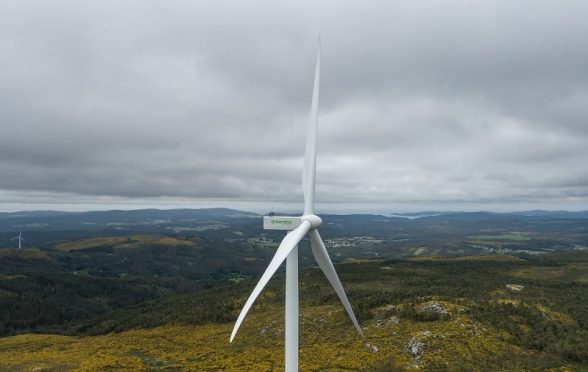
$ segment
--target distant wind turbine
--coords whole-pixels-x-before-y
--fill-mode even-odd
[[[11,241],[14,240],[18,239],[18,248],[21,249],[22,247],[22,243],[24,240],[24,238],[22,238],[22,231],[20,231],[19,235],[15,237],[12,238]]]
[[[330,258],[317,229],[322,223],[321,218],[314,214],[318,118],[320,71],[320,36],[319,38],[311,110],[311,118],[310,127],[307,139],[303,171],[304,212],[301,217],[281,216],[264,216],[264,229],[283,230],[289,231],[278,247],[277,251],[261,278],[246,302],[235,324],[229,341],[232,342],[247,313],[258,296],[282,263],[286,260],[285,347],[285,368],[287,372],[293,372],[298,370],[298,311],[299,303],[298,280],[298,243],[308,234],[310,239],[313,255],[318,264],[335,291],[359,334],[364,337],[360,327]]]

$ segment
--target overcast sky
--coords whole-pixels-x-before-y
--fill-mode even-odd
[[[427,1],[103,1],[0,1],[0,211],[24,209],[92,209],[158,207],[230,206],[252,210],[270,208],[302,209],[301,175],[318,33],[323,37],[317,199],[325,211],[351,211],[588,209],[588,2],[583,0]]]

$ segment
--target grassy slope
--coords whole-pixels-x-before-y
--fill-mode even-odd
[[[78,337],[49,335],[22,335],[5,338],[0,343],[0,357],[5,370],[23,370],[118,369],[137,370],[157,367],[178,368],[186,370],[270,370],[283,368],[283,325],[282,307],[269,305],[255,309],[232,345],[228,341],[232,324],[212,324],[197,326],[167,325],[149,329],[134,330],[99,336]],[[469,366],[498,365],[507,354],[510,361],[503,366],[536,367],[534,363],[548,358],[540,353],[526,350],[511,345],[507,334],[472,321],[466,315],[460,314],[459,307],[449,304],[454,317],[448,321],[422,322],[401,320],[399,324],[376,325],[375,319],[363,325],[366,330],[366,340],[360,340],[339,308],[335,306],[304,307],[301,312],[300,370],[363,370],[379,367],[383,370],[394,367],[439,366],[453,370]],[[406,343],[414,336],[426,343],[425,352],[419,357],[413,357],[404,350]],[[378,353],[366,348],[366,342],[378,347]]]
[[[532,326],[537,321],[525,316],[539,316],[547,327],[564,328],[586,323],[578,304],[587,298],[585,259],[562,263],[531,263],[515,258],[478,257],[470,259],[422,259],[411,261],[367,261],[339,266],[338,270],[365,331],[366,340],[359,339],[328,285],[317,270],[301,271],[301,329],[300,370],[387,370],[421,368],[432,370],[531,370],[548,367],[558,370],[582,370],[588,366],[567,362],[550,347],[525,345],[525,335],[534,336]],[[98,329],[116,329],[122,332],[92,336],[20,335],[0,339],[0,371],[64,370],[146,370],[160,368],[191,370],[270,370],[283,368],[283,277],[279,276],[270,285],[250,313],[233,344],[228,342],[232,324],[253,282],[240,283],[221,290],[212,288],[198,296],[181,296],[160,302],[142,304],[103,316],[89,324],[108,325]],[[435,300],[450,313],[447,320],[423,321],[415,317],[414,309]],[[218,311],[223,313],[216,324],[205,319],[199,325],[193,319],[200,306],[222,302],[215,300],[215,290],[225,303]],[[424,344],[423,353],[413,356],[405,350],[412,338]],[[524,285],[522,292],[507,290],[506,283]],[[541,270],[567,274],[542,277]],[[394,315],[400,320],[397,324],[391,320]]]

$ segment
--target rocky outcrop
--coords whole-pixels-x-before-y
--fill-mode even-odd
[[[377,317],[374,323],[375,327],[379,328],[383,326],[391,325],[395,325],[399,324],[400,318],[397,316],[391,314],[396,314],[397,306],[393,304],[388,304],[377,309]]]
[[[395,311],[396,310],[396,306],[392,304],[390,304],[385,306],[381,309],[384,311],[388,311],[387,312],[391,311]]]
[[[524,288],[524,286],[516,284],[506,284],[506,288],[510,290],[511,291],[515,292],[519,292],[523,290]]]
[[[431,331],[426,330],[419,333],[412,337],[405,346],[405,351],[415,357],[420,356],[423,352],[426,347],[430,346],[430,339],[432,335]]]
[[[376,327],[380,327],[388,325],[394,325],[399,324],[400,319],[396,316],[392,316],[390,317],[385,319],[379,320],[376,321],[375,324]]]
[[[437,302],[429,302],[420,306],[417,311],[417,314],[420,319],[428,321],[437,320],[446,320],[450,318],[450,314],[442,305]]]
[[[377,353],[379,351],[378,347],[370,343],[365,343],[364,347],[374,353]]]

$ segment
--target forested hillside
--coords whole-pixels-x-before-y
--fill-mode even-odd
[[[301,365],[309,369],[370,368],[377,370],[404,369],[413,366],[446,370],[477,368],[498,369],[581,368],[588,365],[588,255],[579,253],[528,259],[509,257],[468,257],[451,259],[425,258],[406,260],[370,260],[338,265],[338,270],[366,335],[366,340],[359,339],[321,272],[311,268],[301,272]],[[256,281],[251,279],[220,281],[195,293],[150,300],[68,324],[64,329],[52,331],[76,336],[25,335],[0,338],[0,357],[7,370],[38,367],[70,369],[80,367],[95,368],[149,368],[160,367],[199,370],[227,368],[268,370],[281,367],[283,340],[283,275],[272,281],[233,344],[227,343],[230,329],[246,296]]]

